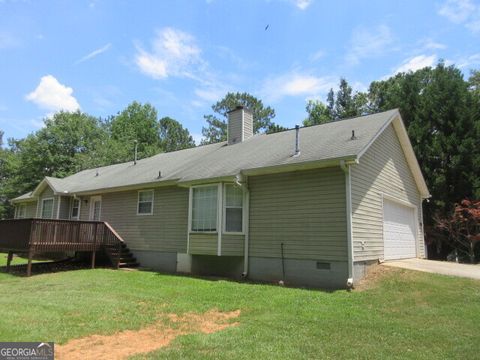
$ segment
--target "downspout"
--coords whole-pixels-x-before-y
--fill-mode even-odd
[[[345,163],[345,160],[340,160],[340,166],[345,174],[346,213],[347,225],[347,239],[348,261],[348,277],[346,285],[348,289],[353,288],[353,244],[352,221],[352,212],[351,189],[351,185],[350,164]]]
[[[244,228],[245,235],[244,244],[244,270],[241,277],[245,278],[248,276],[249,260],[249,205],[250,193],[246,181],[242,183],[240,182],[241,176],[240,174],[235,177],[234,183],[238,186],[243,190],[245,195],[244,200],[245,200],[244,207],[244,221],[245,219]]]

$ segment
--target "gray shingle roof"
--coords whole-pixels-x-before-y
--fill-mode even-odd
[[[56,192],[83,193],[139,185],[167,182],[180,182],[199,181],[236,175],[244,171],[269,167],[298,164],[344,158],[354,158],[363,151],[393,117],[398,114],[398,110],[391,110],[386,112],[313,126],[300,128],[300,154],[293,157],[295,141],[295,129],[272,134],[259,134],[241,143],[229,146],[224,142],[168,153],[163,153],[137,161],[136,165],[131,162],[85,170],[63,179],[47,178],[48,182]],[[356,140],[351,140],[352,130],[355,130]],[[160,170],[162,177],[158,178]]]

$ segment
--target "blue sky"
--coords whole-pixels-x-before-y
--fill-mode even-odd
[[[181,121],[198,141],[204,124],[203,115],[210,113],[210,106],[230,91],[246,91],[260,98],[278,112],[275,121],[290,128],[304,119],[307,99],[324,99],[327,91],[343,76],[358,90],[365,90],[370,82],[403,71],[435,64],[440,59],[457,64],[468,77],[470,69],[480,68],[480,3],[472,0],[398,1],[245,0],[239,1],[206,0],[174,1],[44,1],[0,0],[0,128],[7,137],[20,138],[42,127],[42,119],[61,109],[70,110],[80,109],[90,114],[103,117],[115,114],[134,100],[151,103],[157,108],[160,117],[169,116]]]

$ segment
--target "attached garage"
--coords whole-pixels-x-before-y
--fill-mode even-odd
[[[384,199],[383,208],[383,224],[384,246],[384,259],[387,260],[411,258],[415,258],[417,254],[416,247],[416,232],[415,209],[412,207],[401,204],[390,200]]]

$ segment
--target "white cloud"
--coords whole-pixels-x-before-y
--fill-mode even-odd
[[[78,64],[89,60],[107,51],[111,48],[111,43],[109,43],[105,45],[104,46],[93,51],[76,61],[75,64]]]
[[[475,3],[471,0],[446,0],[438,10],[438,14],[445,17],[450,21],[457,24],[462,24],[470,30],[475,33],[480,33],[480,5],[477,3]]]
[[[449,20],[455,23],[461,23],[467,20],[471,13],[475,9],[475,5],[469,0],[448,0],[439,8],[438,14],[445,17]]]
[[[297,8],[301,9],[299,10],[304,10],[308,8],[313,2],[313,0],[293,0],[293,2]]]
[[[39,84],[35,90],[27,95],[26,96],[26,100],[34,103],[43,109],[53,112],[62,110],[69,111],[75,111],[81,108],[76,98],[72,96],[73,89],[62,84],[52,75],[47,75],[42,77]]]
[[[453,61],[448,61],[448,64],[455,64],[459,69],[471,68],[480,64],[480,53],[475,54],[459,58],[457,60]]]
[[[222,98],[223,98],[228,91],[226,89],[216,88],[198,88],[194,90],[195,95],[199,98],[205,101],[210,102],[215,102]]]
[[[326,93],[331,88],[335,86],[335,83],[332,77],[317,77],[312,75],[293,72],[293,73],[284,74],[274,78],[267,79],[264,84],[261,92],[263,97],[270,101],[275,101],[287,96],[305,96],[310,97],[318,95],[320,93]]]
[[[319,50],[309,56],[309,59],[311,62],[315,62],[319,60],[325,56],[325,52],[321,50]]]
[[[437,42],[431,39],[425,39],[423,42],[423,48],[429,50],[443,50],[447,48],[447,47],[445,44]]]
[[[387,51],[387,47],[392,43],[393,39],[390,28],[385,25],[381,25],[373,29],[369,30],[364,28],[357,28],[353,33],[351,41],[350,50],[346,57],[347,63],[354,65],[358,64],[362,59],[374,57],[381,55]]]
[[[193,36],[185,32],[171,28],[165,28],[157,32],[156,37],[152,43],[152,48],[149,52],[139,47],[135,58],[135,62],[139,69],[145,74],[156,79],[162,79],[170,76],[185,77],[192,77],[196,66],[200,66],[204,63],[200,56],[201,50],[197,45]]]
[[[429,55],[431,56],[424,55],[420,55],[406,60],[394,71],[394,75],[398,73],[403,72],[415,71],[427,67],[435,66],[437,59],[436,55]]]

